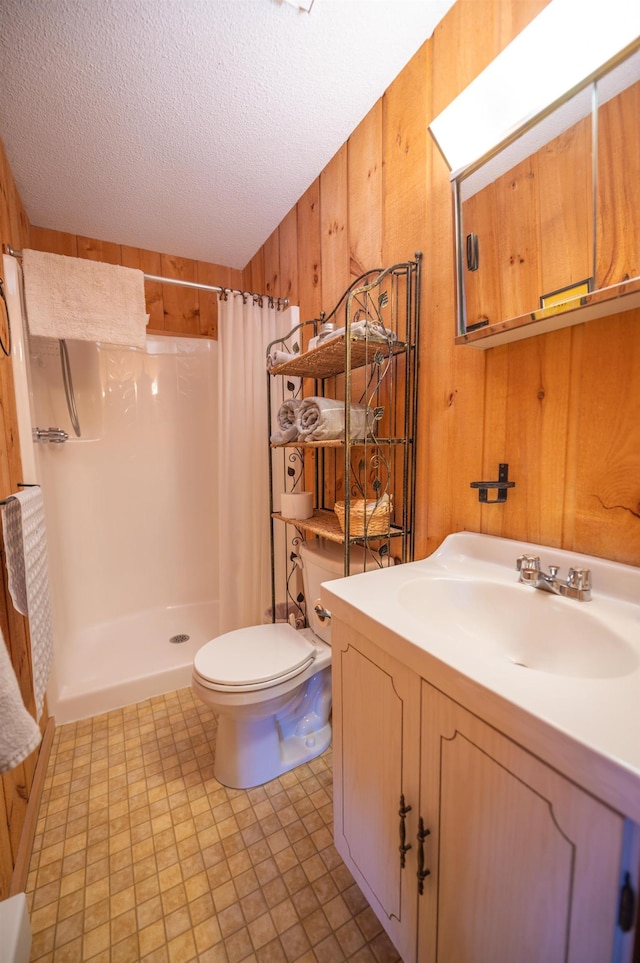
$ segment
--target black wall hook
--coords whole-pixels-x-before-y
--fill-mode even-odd
[[[470,483],[470,487],[478,489],[478,497],[480,502],[489,504],[502,503],[507,500],[507,489],[515,487],[515,482],[508,480],[508,471],[509,467],[507,463],[499,463],[498,481],[479,481]],[[495,498],[489,500],[488,495],[489,489],[496,489],[497,493]]]

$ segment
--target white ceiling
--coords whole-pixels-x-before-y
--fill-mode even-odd
[[[315,0],[309,14],[281,0],[0,0],[0,131],[30,222],[40,226],[240,268],[245,266],[432,31],[454,0]]]

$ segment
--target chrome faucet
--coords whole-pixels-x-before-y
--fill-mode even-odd
[[[68,433],[62,429],[58,428],[53,428],[43,429],[36,427],[32,430],[33,442],[63,443],[68,440]]]
[[[591,574],[590,569],[570,568],[566,580],[558,578],[559,566],[549,565],[549,573],[543,572],[540,567],[540,558],[534,555],[524,554],[517,559],[516,567],[519,572],[519,582],[531,585],[535,588],[580,601],[589,601],[591,597]]]

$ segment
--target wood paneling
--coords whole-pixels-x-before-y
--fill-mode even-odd
[[[540,221],[538,244],[540,272],[538,296],[575,284],[592,275],[593,228],[592,222],[593,196],[591,152],[591,118],[586,118],[553,140],[537,153],[537,203]],[[538,308],[537,296],[529,307]]]
[[[280,277],[279,291],[276,292],[279,297],[288,298],[291,304],[299,305],[300,301],[299,292],[299,280],[297,252],[298,248],[297,221],[297,210],[295,206],[285,218],[279,227],[279,243]]]
[[[36,749],[23,763],[0,777],[0,899],[8,897],[24,828],[29,800],[31,796],[36,765],[40,749]],[[0,354],[0,499],[16,491],[19,481],[24,481],[19,450],[13,376],[10,359]],[[28,625],[27,620],[14,609],[9,595],[3,554],[1,561],[0,610],[0,627],[9,653],[26,706],[35,716]],[[29,244],[29,226],[4,150],[0,143],[0,242],[21,249]],[[43,732],[47,722],[48,714],[46,703],[40,723]],[[3,342],[7,344],[6,324],[3,318]],[[4,550],[0,530],[0,547]]]
[[[320,210],[321,256],[323,266],[322,283],[322,308],[327,313],[335,307],[350,279],[349,275],[348,208],[347,163],[347,146],[345,145],[336,154],[323,171],[320,178]]]
[[[464,529],[532,540],[640,564],[640,455],[640,380],[637,376],[640,327],[632,313],[486,350],[455,345],[454,236],[449,172],[427,129],[430,118],[437,115],[545,5],[549,0],[458,0],[428,41],[412,59],[297,204],[298,284],[303,316],[316,316],[319,309],[331,310],[357,268],[370,269],[379,250],[385,265],[412,257],[416,250],[424,250],[417,459],[416,556],[428,555],[451,532]],[[514,258],[512,283],[505,285],[505,297],[516,303],[527,283],[518,256],[535,264],[534,302],[542,285],[551,290],[559,277],[583,270],[567,253],[566,237],[556,234],[555,247],[544,249],[544,236],[563,213],[556,189],[563,171],[581,156],[580,130],[574,139],[558,142],[544,159],[508,183],[499,201],[507,227],[495,240],[497,256]],[[469,482],[496,478],[499,462],[507,462],[516,485],[505,504],[481,506]],[[528,228],[520,214],[534,204],[544,227]],[[579,219],[566,225],[571,234],[592,241]],[[588,180],[586,169],[573,185],[579,194]],[[621,126],[613,111],[606,124],[613,133]],[[623,220],[625,203],[620,193],[615,216]],[[381,219],[379,215],[377,178],[382,169]],[[615,132],[613,152],[626,149]],[[495,274],[485,281],[489,289],[500,283]],[[514,196],[523,199],[515,218]],[[625,239],[636,229],[630,224]]]
[[[382,214],[383,192],[382,133],[382,102],[380,99],[348,140],[348,208],[350,272],[352,277],[357,277],[373,267],[382,266]]]
[[[301,319],[317,318],[323,305],[322,294],[322,265],[320,235],[320,184],[319,179],[313,182],[297,203],[298,270],[299,299]]]
[[[277,228],[270,236],[265,243],[264,248],[264,288],[254,289],[257,293],[265,293],[277,298],[280,287],[280,244],[279,231]]]
[[[637,121],[640,114],[640,81],[603,105],[599,111],[598,202],[596,287],[606,286],[640,275],[640,132]]]
[[[385,265],[408,260],[419,250],[423,252],[427,239],[427,196],[426,192],[428,120],[428,80],[430,57],[429,45],[425,44],[398,76],[383,98],[384,192],[383,244],[382,251]]]

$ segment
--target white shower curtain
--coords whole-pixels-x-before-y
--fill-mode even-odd
[[[272,341],[287,332],[298,320],[298,308],[282,312],[267,304],[265,297],[262,307],[252,299],[229,293],[226,300],[219,299],[219,424],[218,439],[220,592],[220,633],[260,623],[270,601],[269,491],[269,428],[267,414],[266,346]]]

